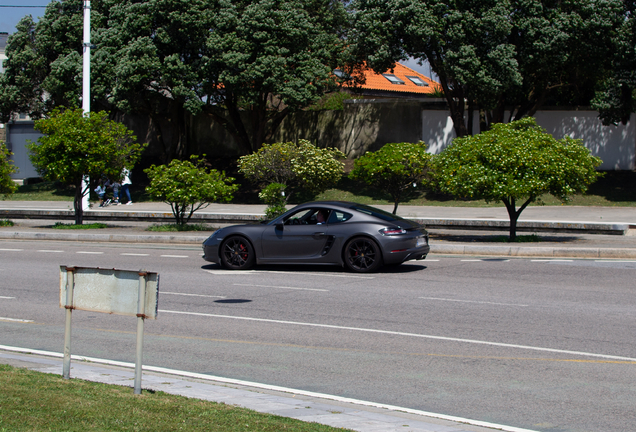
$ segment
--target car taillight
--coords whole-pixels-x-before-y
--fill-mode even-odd
[[[379,230],[379,232],[383,235],[391,236],[395,235],[399,235],[407,233],[407,231],[401,228],[384,228]]]

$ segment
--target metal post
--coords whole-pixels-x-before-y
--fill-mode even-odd
[[[71,321],[73,305],[74,275],[75,267],[66,267],[67,274],[66,299],[65,307],[66,311],[65,333],[64,346],[63,375],[63,379],[70,379],[71,345]]]
[[[83,43],[83,82],[82,105],[84,114],[90,113],[90,54],[91,50],[90,35],[90,0],[84,0]],[[88,187],[89,179],[86,175],[82,182],[82,190],[87,190],[87,194],[82,197],[82,206],[83,210],[89,210],[89,201],[90,191]]]
[[[139,271],[139,284],[137,322],[137,337],[136,358],[134,384],[134,394],[141,394],[142,363],[143,349],[143,340],[146,294],[147,272],[143,271]]]

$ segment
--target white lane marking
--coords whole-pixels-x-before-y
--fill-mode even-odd
[[[534,260],[531,260],[531,262],[573,262],[573,260],[569,259],[538,259]]]
[[[157,312],[207,317],[273,323],[274,324],[283,324],[334,329],[393,335],[446,341],[484,345],[537,351],[603,358],[608,359],[636,362],[636,358],[618,356],[567,350],[530,346],[504,343],[449,337],[411,333],[383,330],[322,324],[258,318],[248,317],[241,317],[213,314],[191,312],[164,310],[160,310]]]
[[[514,304],[502,303],[483,301],[475,301],[456,299],[443,298],[425,297],[419,297],[420,299],[435,300],[441,301],[458,302],[472,303],[485,304],[499,305],[506,306],[511,306],[526,307],[529,305],[523,304]]]
[[[291,394],[295,394],[347,403],[384,409],[435,418],[494,429],[510,432],[537,432],[532,430],[469,419],[407,408],[327,394],[301,390],[228,378],[205,374],[176,370],[167,368],[143,365],[143,369],[154,372],[191,378],[257,388]],[[76,361],[103,364],[133,369],[137,366],[133,363],[75,355],[71,355],[71,359]],[[39,350],[0,345],[0,350],[47,356],[57,358],[63,358],[63,353],[59,353]]]
[[[1,249],[0,250],[1,251],[23,251],[23,249],[13,249],[7,248],[3,248]]]
[[[175,258],[189,258],[189,256],[183,255],[160,255],[160,257]]]
[[[23,322],[27,323],[34,322],[33,320],[21,319],[8,318],[4,317],[0,317],[0,320],[5,321],[19,322]]]
[[[246,270],[238,271],[234,270],[204,270],[204,271],[214,275],[235,275],[239,276],[249,274],[284,274],[289,276],[300,275],[318,276],[325,277],[338,277],[343,278],[366,279],[375,279],[375,277],[369,276],[360,276],[345,274],[337,274],[325,272],[325,273],[298,272],[282,271]]]
[[[0,296],[0,299],[15,299],[15,297]]]
[[[609,259],[605,260],[595,260],[595,262],[602,263],[636,263],[636,261],[634,260],[612,260]]]
[[[263,285],[247,284],[238,284],[236,283],[232,285],[239,286],[253,287],[264,288],[278,288],[282,289],[299,290],[320,291],[324,292],[328,292],[329,290],[324,289],[304,288],[298,287],[276,286]]]
[[[126,256],[149,256],[149,254],[145,254],[131,253],[122,253],[119,255]]]
[[[162,292],[159,294],[164,295],[171,295],[190,296],[198,297],[217,298],[228,298],[225,296],[218,296],[208,295],[194,294],[186,293],[166,292]]]
[[[90,251],[78,251],[75,253],[80,254],[95,254],[97,255],[104,254],[104,252]]]
[[[59,250],[37,250],[37,252],[52,253],[62,253],[65,251]]]
[[[466,262],[479,262],[483,260],[479,259],[462,259],[459,261]]]

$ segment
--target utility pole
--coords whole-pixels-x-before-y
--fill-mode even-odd
[[[90,112],[90,52],[91,48],[90,39],[90,0],[84,0],[83,31],[83,81],[82,104],[82,108],[85,115]],[[83,190],[87,189],[86,193],[82,198],[82,206],[83,210],[89,209],[89,204],[90,190],[89,186],[90,182],[88,176],[85,176],[81,186]]]

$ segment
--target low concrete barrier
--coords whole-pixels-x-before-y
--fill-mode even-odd
[[[617,223],[558,222],[550,221],[519,221],[517,225],[517,232],[555,232],[624,235],[630,235],[636,233],[636,225]],[[428,218],[410,218],[421,223],[430,229],[484,230],[495,231],[509,231],[509,220],[450,219]],[[88,210],[84,212],[84,221],[141,221],[155,223],[174,223],[174,216],[169,212],[119,211],[96,211]],[[198,223],[235,224],[250,223],[256,223],[264,219],[264,215],[256,214],[235,214],[198,212],[192,215],[191,222]],[[74,220],[74,212],[70,210],[24,210],[0,209],[0,218],[13,219],[41,219]]]

